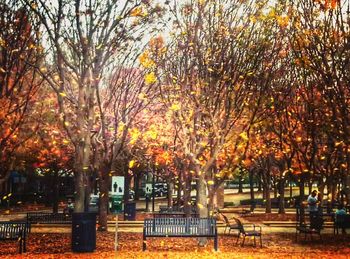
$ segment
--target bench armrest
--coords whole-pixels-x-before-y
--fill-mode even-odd
[[[253,230],[259,229],[257,230],[260,231],[261,234],[262,228],[262,227],[258,225],[256,225],[252,223],[246,223],[244,224],[243,225],[244,228],[248,227],[249,228],[253,228]]]
[[[244,223],[242,224],[245,229],[246,227],[255,229],[255,224],[251,223]]]

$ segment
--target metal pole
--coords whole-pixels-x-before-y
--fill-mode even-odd
[[[152,182],[152,212],[156,211],[155,210],[155,173],[154,169],[156,168],[153,167]]]

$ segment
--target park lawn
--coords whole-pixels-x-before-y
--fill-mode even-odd
[[[119,249],[115,254],[114,249],[114,233],[103,233],[97,232],[97,250],[93,253],[71,253],[70,234],[57,233],[55,234],[30,234],[28,241],[28,252],[23,255],[18,255],[18,246],[16,242],[2,242],[0,248],[0,258],[111,258],[199,258],[284,258],[288,257],[301,258],[309,258],[313,257],[322,258],[347,258],[350,254],[350,246],[349,248],[350,235],[342,236],[324,235],[322,241],[317,240],[298,243],[294,243],[294,234],[264,234],[263,239],[263,248],[255,247],[252,246],[252,240],[249,240],[244,247],[235,244],[236,239],[234,235],[229,236],[219,235],[219,252],[213,251],[213,241],[210,241],[206,247],[198,247],[196,239],[192,238],[161,238],[149,239],[147,242],[147,252],[142,252],[142,233],[119,233]]]

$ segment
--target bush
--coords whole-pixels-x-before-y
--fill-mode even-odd
[[[252,200],[250,199],[246,199],[244,200],[240,200],[240,205],[251,205],[255,203],[255,205],[264,205],[264,200],[262,199],[256,199]]]
[[[229,207],[234,207],[235,205],[235,203],[233,202],[224,202],[224,208]]]

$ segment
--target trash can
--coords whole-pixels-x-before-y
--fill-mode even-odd
[[[110,211],[113,213],[120,213],[122,210],[122,202],[123,196],[116,195],[112,195],[114,196],[111,196],[111,206]]]
[[[72,213],[72,252],[93,252],[96,248],[96,213],[83,212],[85,213]]]
[[[125,203],[124,208],[124,220],[132,220],[134,221],[136,217],[136,202],[132,201]]]

